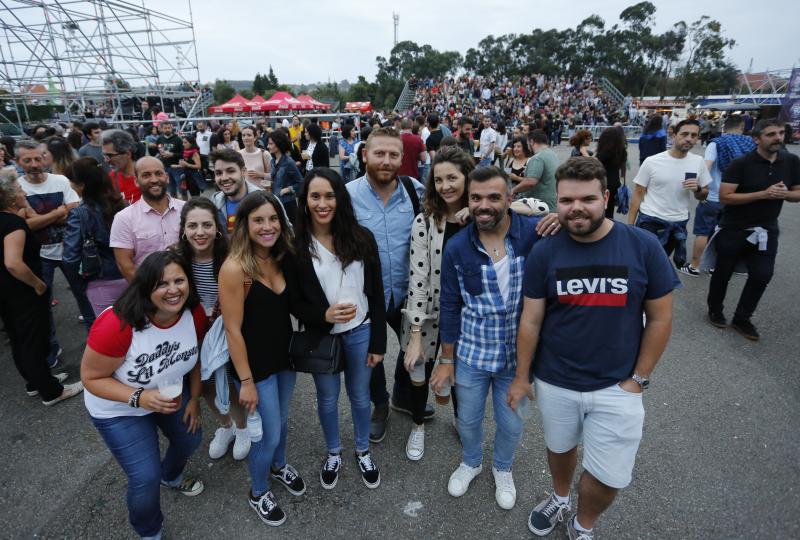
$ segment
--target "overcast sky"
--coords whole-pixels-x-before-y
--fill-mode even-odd
[[[427,43],[439,50],[456,50],[463,54],[488,34],[526,33],[535,28],[573,28],[590,14],[599,14],[609,27],[618,21],[618,14],[636,0],[569,1],[515,0],[371,0],[358,1],[332,0],[297,0],[276,2],[267,0],[192,0],[201,79],[207,81],[222,78],[235,80],[252,78],[257,71],[265,73],[271,64],[281,83],[312,83],[318,81],[347,79],[354,82],[360,73],[373,81],[376,70],[375,56],[389,56],[393,43],[392,11],[400,14],[399,40],[411,40],[421,45]],[[746,70],[752,57],[754,71],[800,66],[800,48],[797,44],[797,23],[800,18],[800,0],[772,0],[761,3],[741,0],[655,0],[657,31],[664,31],[680,19],[690,23],[705,14],[720,21],[725,34],[738,42],[728,55],[740,69]],[[145,6],[188,19],[188,6],[185,0],[145,0]]]

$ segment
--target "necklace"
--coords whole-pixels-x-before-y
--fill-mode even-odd
[[[494,256],[499,258],[500,255],[498,250],[497,248],[493,248],[493,252]]]

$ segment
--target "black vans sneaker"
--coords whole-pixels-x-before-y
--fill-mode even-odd
[[[278,526],[284,523],[286,519],[286,515],[278,506],[271,491],[268,491],[260,497],[255,497],[249,492],[248,500],[249,504],[254,510],[262,521],[269,526]]]
[[[710,311],[708,313],[708,319],[710,323],[714,326],[718,328],[728,328],[728,322],[724,315],[721,313]]]
[[[286,464],[283,468],[277,471],[271,469],[271,476],[287,489],[292,495],[299,496],[304,494],[307,489],[303,480],[294,468],[290,465]]]
[[[329,452],[320,472],[320,481],[323,488],[329,490],[334,488],[338,481],[339,471],[341,467],[341,453],[334,454],[330,453]]]
[[[746,338],[752,341],[757,341],[761,338],[755,326],[748,320],[741,320],[733,319],[730,327],[737,331],[741,334]]]
[[[373,489],[377,488],[380,484],[380,473],[378,468],[372,459],[371,453],[368,450],[362,453],[356,453],[357,462],[362,475],[362,479],[364,483],[368,488]]]

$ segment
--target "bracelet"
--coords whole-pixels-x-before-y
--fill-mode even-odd
[[[414,333],[414,334],[423,332],[422,331],[422,328],[418,327],[411,327],[410,329],[410,333]]]
[[[140,387],[133,392],[130,396],[128,400],[128,405],[133,408],[139,408],[139,403],[140,397],[144,390],[144,388]]]
[[[196,396],[192,396],[190,397],[190,401],[198,401],[202,398],[201,397],[200,395]]]
[[[247,377],[249,378],[242,379],[241,378],[240,383],[243,383],[247,381],[252,380],[252,377]]]
[[[441,356],[438,360],[438,363],[441,365],[454,365],[454,363],[455,363],[453,359],[441,358]]]

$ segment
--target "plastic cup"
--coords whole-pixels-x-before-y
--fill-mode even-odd
[[[435,394],[435,400],[437,404],[442,405],[446,405],[450,402],[451,390],[451,385],[445,385],[440,391]]]
[[[526,394],[517,404],[516,413],[520,418],[523,422],[528,420],[533,414],[533,410],[532,403],[529,397]]]
[[[425,363],[422,359],[418,359],[410,373],[410,378],[413,385],[419,387],[424,386],[425,382]]]
[[[167,399],[175,400],[182,394],[183,388],[183,376],[171,376],[167,375],[158,379],[158,389],[161,396]]]

